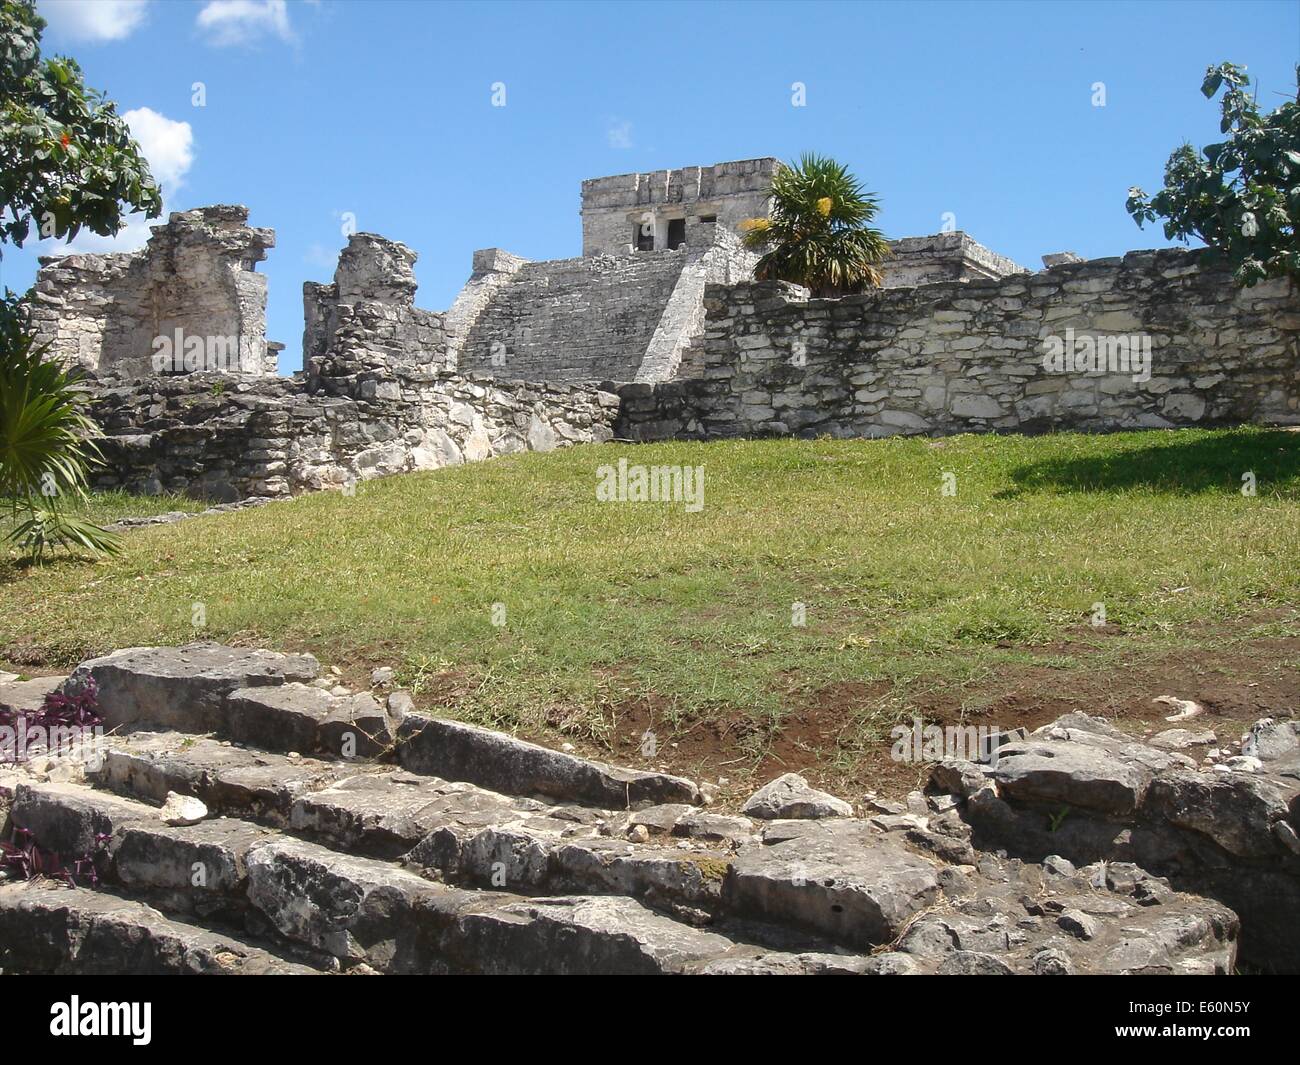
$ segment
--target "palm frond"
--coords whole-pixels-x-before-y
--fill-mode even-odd
[[[0,499],[7,499],[17,522],[5,538],[38,560],[55,547],[84,548],[97,553],[117,550],[117,537],[60,511],[62,500],[85,498],[90,469],[103,461],[94,439],[101,432],[83,410],[78,371],[45,359],[46,346],[36,344],[27,309],[9,292],[0,299]]]
[[[96,554],[114,554],[120,549],[120,536],[84,520],[52,510],[28,509],[26,519],[19,521],[4,538],[16,546],[29,558],[37,562],[43,561],[45,554],[59,547],[69,550],[84,549]]]
[[[819,295],[839,295],[881,285],[881,275],[876,265],[889,255],[889,244],[881,232],[869,225],[879,210],[878,198],[866,192],[844,166],[826,157],[806,152],[797,163],[780,167],[773,178],[771,218],[750,220],[742,224],[742,241],[747,248],[764,253],[755,269],[755,278],[785,280],[806,286]]]

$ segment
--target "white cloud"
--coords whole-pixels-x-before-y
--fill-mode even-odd
[[[168,193],[180,185],[193,163],[193,130],[188,122],[172,120],[149,108],[143,107],[126,112],[123,117],[149,163],[153,175]]]
[[[629,149],[633,147],[632,136],[632,123],[628,121],[614,121],[607,130],[607,140],[610,146],[617,149]]]
[[[130,35],[145,19],[147,0],[39,0],[38,11],[56,34],[84,42],[97,42],[121,40]]]
[[[209,43],[218,46],[245,45],[254,43],[266,35],[271,35],[287,42],[293,41],[294,37],[285,0],[209,0],[197,15],[197,25],[209,34]]]
[[[167,196],[172,196],[181,185],[193,162],[193,133],[190,123],[172,120],[145,106],[126,112],[123,116],[149,164],[151,172]],[[40,254],[65,254],[133,251],[143,247],[150,235],[150,227],[166,220],[167,210],[165,205],[162,215],[156,219],[147,219],[139,213],[126,216],[126,226],[112,237],[105,237],[82,230],[70,245],[48,241],[41,242]]]

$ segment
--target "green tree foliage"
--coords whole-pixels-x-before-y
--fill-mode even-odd
[[[1166,238],[1187,241],[1194,236],[1205,243],[1211,258],[1227,262],[1239,284],[1251,286],[1261,279],[1300,275],[1300,242],[1297,238],[1297,222],[1300,218],[1300,65],[1296,68],[1297,98],[1264,115],[1255,96],[1249,92],[1245,68],[1225,63],[1208,69],[1201,91],[1210,100],[1226,86],[1221,102],[1220,132],[1227,135],[1224,141],[1206,146],[1199,153],[1188,143],[1171,153],[1165,169],[1165,187],[1150,198],[1138,187],[1130,188],[1126,207],[1139,226],[1163,217]]]
[[[123,228],[125,213],[141,211],[154,218],[162,212],[161,193],[139,148],[112,102],[85,85],[80,68],[71,58],[41,58],[40,37],[45,25],[30,0],[0,0],[0,244],[20,246],[31,236],[70,239],[83,229],[108,237]],[[116,537],[67,513],[66,504],[86,494],[88,471],[99,458],[94,441],[100,430],[83,412],[76,372],[44,359],[45,349],[36,344],[26,308],[9,292],[0,301],[0,497],[11,509],[7,538],[36,561],[54,547],[114,550]]]
[[[41,59],[40,35],[45,25],[30,0],[0,0],[0,215],[0,239],[19,247],[35,230],[38,237],[73,238],[83,227],[99,235],[111,235],[123,228],[123,214],[143,210],[150,219],[161,214],[163,200],[144,157],[112,102],[84,84],[81,70],[73,59],[61,57]]]
[[[805,153],[798,163],[780,167],[772,180],[772,217],[742,222],[743,240],[748,249],[764,252],[755,269],[755,278],[784,280],[808,287],[817,296],[839,296],[882,284],[876,265],[889,255],[889,244],[881,233],[869,225],[878,211],[877,198],[867,193],[844,166],[826,157]]]

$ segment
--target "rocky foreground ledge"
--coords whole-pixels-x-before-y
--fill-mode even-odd
[[[315,658],[195,643],[181,648],[132,648],[81,664],[70,677],[0,684],[0,711],[32,711],[52,688],[74,695],[94,680],[108,735],[98,753],[37,758],[0,768],[0,812],[5,838],[78,871],[75,888],[53,878],[0,881],[0,968],[7,972],[462,973],[808,973],[895,974],[1228,973],[1236,967],[1241,912],[1257,965],[1295,971],[1300,965],[1293,919],[1300,890],[1300,857],[1293,848],[1300,741],[1294,726],[1260,723],[1252,771],[1201,770],[1190,758],[1132,741],[1095,719],[1074,715],[1002,748],[994,765],[938,764],[929,794],[855,807],[788,775],[759,790],[740,815],[716,812],[696,783],[666,773],[614,767],[415,711],[406,694],[351,693],[321,675]]]

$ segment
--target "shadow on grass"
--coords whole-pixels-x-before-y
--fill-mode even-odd
[[[998,498],[1012,498],[1029,492],[1052,491],[1106,492],[1145,489],[1181,494],[1219,493],[1240,494],[1251,473],[1259,496],[1288,496],[1300,498],[1300,432],[1252,429],[1187,438],[1180,433],[1150,432],[1147,437],[1122,450],[1108,448],[1096,454],[1056,457],[1013,469],[1010,474],[1015,486],[997,493]]]

